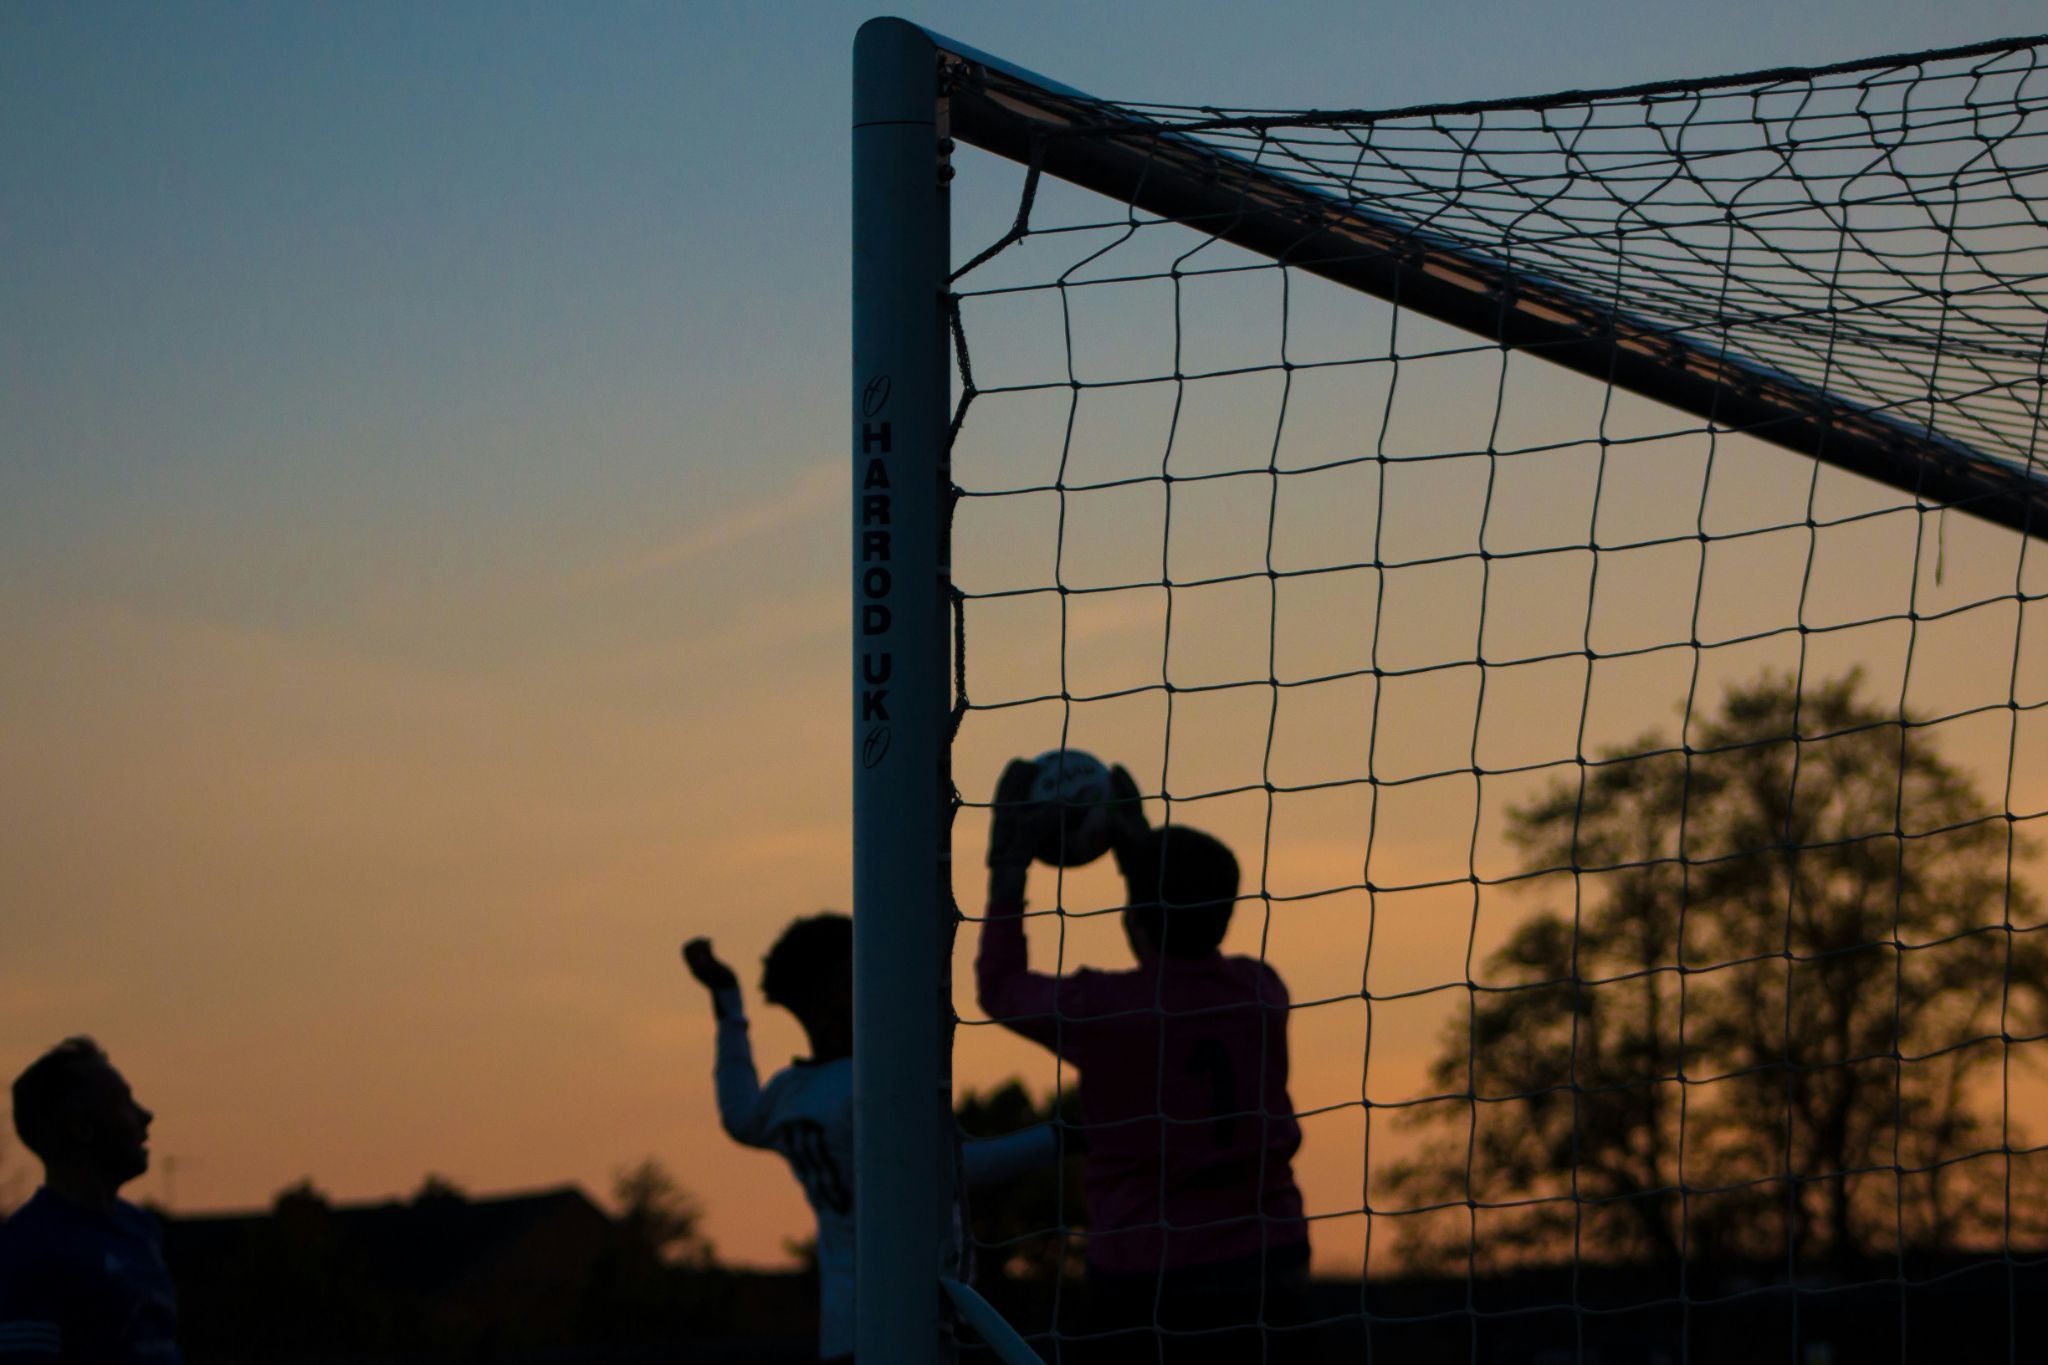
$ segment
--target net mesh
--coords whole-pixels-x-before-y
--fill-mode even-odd
[[[1080,1097],[1065,1122],[1096,1149],[1023,1192],[976,1202],[983,1285],[1050,1359],[1315,1359],[1425,1350],[1471,1359],[1716,1359],[1751,1348],[1792,1359],[2033,1358],[2045,1345],[2048,944],[2032,825],[2048,807],[2048,568],[2028,537],[2048,359],[2048,46],[2036,40],[1824,70],[1384,114],[1100,105],[1014,163],[962,147],[955,155],[955,326],[956,894],[969,922],[956,963],[956,1075]],[[1065,746],[1129,767],[1155,825],[1199,827],[1234,848],[1245,877],[1223,952],[1267,964],[1287,988],[1284,1109],[1271,1102],[1272,1052],[1202,1113],[1182,1101],[1163,990],[1145,1162],[1077,1071],[1078,1017],[1029,1042],[971,1003],[990,792],[1006,759]],[[1255,1229],[1272,1207],[1179,1219],[1169,1190],[1149,1206],[1168,1276],[1137,1323],[1114,1321],[1080,1275],[1103,1182],[1162,1181],[1191,1132],[1237,1116],[1218,1170],[1254,1183],[1292,1131],[1315,1268],[1305,1287]],[[1039,972],[1129,971],[1123,884],[1107,861],[1035,872],[1025,927]],[[1041,175],[1052,144],[1094,137],[1225,165],[1223,201],[1166,215]],[[1600,335],[1680,376],[1668,394],[1626,365],[1554,364],[1568,344],[1450,326],[1405,291],[1463,272],[1490,304]],[[1403,266],[1376,294],[1347,287],[1318,259],[1247,250],[1232,229],[1264,198],[1290,201]],[[1882,436],[1886,482],[1790,424],[1722,400],[1756,392]],[[1232,1270],[1256,1344],[1184,1311],[1205,1267],[1175,1246],[1250,1246]]]

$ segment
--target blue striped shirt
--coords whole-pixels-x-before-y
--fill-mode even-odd
[[[173,1284],[162,1254],[160,1230],[153,1215],[123,1201],[110,1213],[99,1212],[43,1189],[0,1226],[0,1365],[178,1365],[182,1358],[176,1343],[176,1304]]]

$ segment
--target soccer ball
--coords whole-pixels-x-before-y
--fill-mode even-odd
[[[1055,812],[1057,817],[1045,820],[1036,856],[1041,861],[1054,866],[1072,867],[1092,862],[1108,850],[1112,842],[1111,795],[1108,769],[1095,756],[1073,748],[1046,752],[1036,760],[1037,773],[1032,789],[1032,799]]]

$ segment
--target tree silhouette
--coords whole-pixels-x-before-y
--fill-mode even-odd
[[[634,1340],[657,1333],[703,1328],[729,1312],[729,1288],[718,1267],[714,1248],[701,1229],[701,1206],[666,1167],[651,1156],[613,1172],[611,1194],[617,1213],[614,1238],[596,1265],[585,1295],[584,1334],[588,1340]]]
[[[1408,1121],[1433,1135],[1418,1156],[1393,1168],[1390,1185],[1404,1206],[1466,1205],[1465,1231],[1446,1237],[1445,1220],[1403,1219],[1405,1252],[1422,1264],[1466,1261],[1482,1269],[1573,1254],[1594,1260],[1759,1257],[1844,1260],[1865,1253],[1995,1245],[2042,1204],[2013,1198],[2013,1181],[2032,1182],[1996,1082],[2048,1016],[2048,945],[2035,896],[2017,878],[2028,848],[2011,820],[1935,750],[1931,731],[1863,699],[1856,674],[1814,686],[1771,674],[1733,688],[1679,747],[1652,733],[1510,813],[1510,833],[1537,894],[1570,893],[1524,921],[1488,963],[1431,1069],[1435,1088],[1464,1102],[1420,1107]]]
[[[467,1192],[452,1180],[438,1173],[429,1171],[411,1197],[413,1205],[458,1204],[467,1202]],[[297,1187],[282,1194],[281,1199],[294,1193]],[[310,1181],[301,1183],[310,1190]]]
[[[614,1172],[612,1191],[621,1234],[657,1264],[686,1269],[708,1269],[715,1264],[715,1251],[701,1230],[702,1212],[697,1202],[656,1158],[649,1156],[634,1165]]]

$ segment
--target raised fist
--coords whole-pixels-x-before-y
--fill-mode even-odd
[[[733,971],[716,956],[709,938],[698,937],[683,943],[681,951],[683,960],[695,978],[708,990],[715,992],[738,987],[738,980]]]

